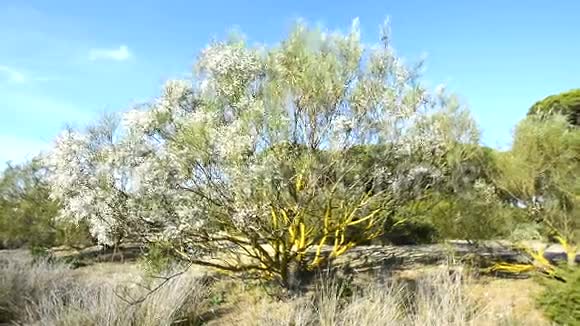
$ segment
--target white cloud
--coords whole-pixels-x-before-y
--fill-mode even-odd
[[[7,80],[11,82],[18,83],[22,83],[26,81],[26,78],[24,74],[16,69],[8,66],[2,65],[0,65],[0,75],[4,75]]]
[[[91,61],[102,60],[125,61],[132,57],[132,53],[131,53],[126,45],[122,45],[115,49],[91,49],[89,52],[89,58]]]
[[[25,83],[36,82],[49,82],[61,80],[61,78],[56,76],[35,76],[29,72],[25,73],[21,70],[8,66],[4,65],[0,65],[0,81],[5,80],[11,83],[21,84]]]

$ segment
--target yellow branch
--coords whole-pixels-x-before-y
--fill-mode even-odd
[[[290,237],[289,242],[293,244],[295,242],[296,236],[294,228],[294,225],[290,225],[288,230],[289,232]]]
[[[284,219],[285,224],[289,224],[290,222],[290,221],[286,212],[284,209],[281,209],[281,212]]]
[[[275,211],[274,207],[271,208],[272,220],[272,224],[274,229],[277,229],[278,227],[278,220],[277,215]]]
[[[324,217],[324,232],[326,233],[328,232],[330,216],[331,216],[331,204],[330,199],[326,209]]]
[[[324,235],[321,239],[318,245],[318,247],[316,251],[315,257],[313,261],[310,265],[311,268],[318,266],[318,265],[320,262],[320,257],[322,248],[326,242],[327,236],[328,235]]]
[[[299,228],[300,226],[300,235],[301,233],[300,239],[299,246],[298,246],[300,250],[304,249],[305,245],[305,238],[306,236],[305,231],[305,227],[304,223],[301,222]]]
[[[347,225],[351,222],[354,217],[356,212],[358,211],[359,207],[355,207],[350,214],[345,214],[345,218],[344,223]]]
[[[531,264],[515,264],[501,263],[497,263],[490,267],[488,270],[497,272],[499,271],[518,274],[521,273],[525,273],[530,272],[535,270],[535,267]]]
[[[354,242],[350,242],[346,245],[342,246],[336,253],[334,257],[337,257],[341,255],[349,249],[353,247],[355,244]]]
[[[568,263],[573,262],[574,262],[575,258],[577,254],[577,246],[576,246],[572,244],[559,234],[555,236],[556,240],[561,244],[565,252],[566,252]]]
[[[382,210],[381,209],[377,209],[365,217],[353,222],[350,222],[346,225],[350,226],[358,224],[363,222],[372,218],[378,213]]]

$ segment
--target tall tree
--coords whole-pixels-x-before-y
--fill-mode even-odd
[[[470,116],[455,98],[442,92],[429,93],[418,81],[420,65],[409,69],[395,54],[389,42],[388,27],[382,27],[379,44],[367,46],[360,42],[359,27],[356,20],[348,34],[323,31],[298,24],[283,42],[270,48],[250,47],[240,38],[213,43],[203,50],[196,65],[194,81],[175,80],[167,83],[161,96],[146,107],[126,112],[121,126],[108,122],[84,132],[67,130],[57,140],[50,160],[53,195],[63,202],[63,215],[75,220],[88,220],[94,234],[103,242],[111,242],[120,237],[135,236],[146,241],[166,245],[179,257],[191,262],[233,271],[252,271],[290,285],[294,272],[317,268],[354,246],[381,234],[385,220],[392,217],[399,206],[426,195],[425,190],[438,187],[455,163],[464,161],[470,153],[456,149],[478,142],[478,133]],[[374,149],[372,162],[352,159],[353,150],[370,147]]]
[[[566,116],[571,124],[576,126],[580,126],[580,89],[572,89],[572,90],[549,96],[535,103],[530,109],[528,114],[533,115],[542,115],[561,114]]]
[[[547,118],[536,116],[530,116],[518,124],[514,136],[513,144],[510,151],[497,154],[498,173],[495,182],[504,192],[510,196],[515,204],[526,209],[531,220],[539,223],[547,230],[549,235],[556,237],[570,248],[569,252],[575,258],[576,252],[575,245],[580,239],[580,174],[580,129],[569,125],[568,118],[562,115],[554,115]]]

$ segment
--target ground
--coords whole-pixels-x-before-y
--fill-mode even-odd
[[[278,300],[271,296],[261,287],[255,283],[245,283],[240,280],[217,276],[209,296],[208,307],[202,317],[207,325],[249,325],[267,310],[267,314],[287,314],[287,310],[292,309],[292,302]],[[536,305],[534,299],[543,288],[532,278],[514,279],[505,279],[479,275],[469,272],[469,279],[466,283],[466,293],[477,302],[485,302],[486,308],[499,314],[508,313],[527,325],[550,325]],[[352,252],[347,260],[352,267],[353,283],[363,284],[380,275],[388,274],[391,278],[411,282],[440,267],[432,262],[416,259],[424,254],[433,256],[435,252],[443,252],[441,248],[430,246],[404,248],[385,247],[381,248],[360,248]],[[143,275],[142,266],[138,260],[112,261],[99,260],[72,270],[72,275],[77,279],[115,282],[121,284],[139,284]],[[0,251],[4,259],[21,259],[27,255],[27,251]],[[186,272],[198,276],[215,274],[215,272],[203,267],[194,266]],[[402,256],[413,262],[408,264],[393,259]],[[119,258],[107,256],[111,260]],[[379,261],[386,262],[378,265]]]

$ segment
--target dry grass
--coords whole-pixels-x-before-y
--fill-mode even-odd
[[[474,298],[469,291],[471,280],[445,267],[417,279],[415,284],[396,282],[385,282],[377,280],[351,293],[351,289],[332,278],[321,278],[314,293],[286,301],[273,302],[265,300],[250,308],[245,306],[246,314],[242,313],[237,320],[222,321],[221,325],[237,324],[241,326],[268,325],[281,326],[285,325],[340,326],[354,325],[369,326],[379,325],[422,326],[495,325],[528,325],[513,317],[510,310]]]
[[[543,292],[543,288],[535,279],[500,279],[488,277],[479,279],[477,283],[469,284],[469,293],[471,297],[479,302],[485,302],[489,310],[501,312],[505,311],[523,325],[545,326],[552,325],[549,321],[538,308],[535,299]]]
[[[138,304],[131,305],[123,300],[141,298],[163,280],[147,278],[136,264],[122,264],[102,263],[72,271],[66,265],[39,261],[33,264],[28,257],[14,255],[7,259],[0,258],[0,323],[9,321],[29,325],[158,325],[189,324],[202,320],[208,325],[265,326],[286,326],[407,325],[429,326],[458,325],[549,325],[533,305],[533,296],[537,291],[523,291],[534,283],[530,280],[487,280],[485,284],[469,277],[464,272],[444,266],[436,269],[413,270],[413,275],[401,275],[395,280],[391,277],[357,277],[358,282],[341,282],[339,278],[323,274],[309,292],[286,300],[276,300],[266,294],[263,289],[240,282],[222,280],[210,288],[199,276],[199,269],[172,279]]]
[[[133,275],[134,281],[130,286],[114,278],[105,279],[101,278],[79,279],[66,265],[50,263],[46,261],[33,262],[27,261],[9,260],[0,262],[0,296],[1,321],[5,322],[9,321],[29,325],[151,325],[170,325],[180,322],[195,320],[201,313],[203,304],[208,292],[208,287],[199,278],[187,273],[169,280],[159,290],[147,295],[153,287],[166,279],[148,279],[140,275]],[[126,301],[134,302],[139,299],[145,299],[139,304],[130,304]]]

